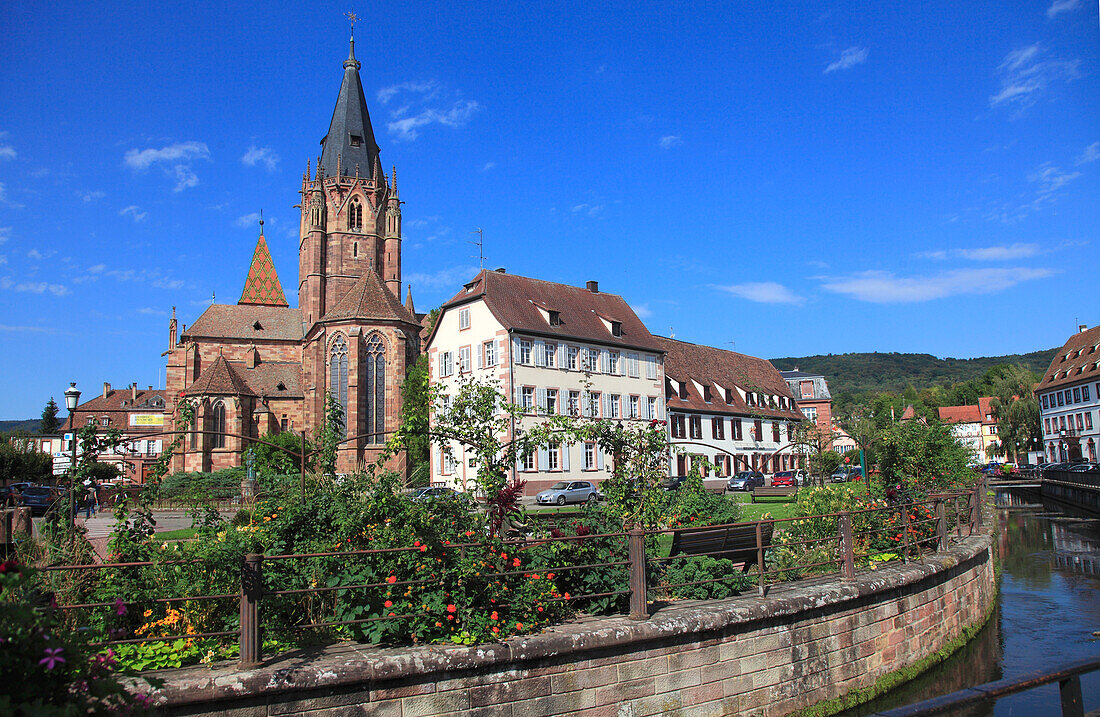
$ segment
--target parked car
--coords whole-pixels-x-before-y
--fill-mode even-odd
[[[43,515],[60,500],[65,497],[66,493],[63,489],[47,486],[30,485],[23,489],[21,499],[22,505],[30,507],[33,515]]]
[[[836,469],[830,477],[831,482],[838,483],[852,481],[857,481],[862,479],[862,468],[859,466],[850,466],[842,465]]]
[[[679,489],[687,480],[689,476],[675,476],[670,478],[662,484],[662,488],[667,491],[674,491]]]
[[[1097,464],[1086,462],[1078,463],[1071,465],[1068,470],[1071,472],[1079,473],[1090,472],[1097,472],[1100,468]]]
[[[749,470],[739,472],[732,476],[727,483],[727,490],[734,491],[748,491],[755,487],[765,486],[765,476],[758,471],[753,471]]]
[[[410,500],[418,502],[452,501],[465,504],[469,507],[473,507],[476,502],[465,493],[460,493],[449,487],[439,486],[417,488],[410,496]]]
[[[595,502],[601,498],[594,484],[589,481],[560,481],[547,489],[540,492],[535,496],[536,503],[542,505],[556,504],[560,506],[573,503]]]
[[[798,484],[795,472],[793,471],[781,471],[774,474],[772,478],[771,485],[774,487],[796,487]]]

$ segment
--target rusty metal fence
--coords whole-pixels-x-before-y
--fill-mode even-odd
[[[540,544],[598,541],[606,555],[594,562],[533,567],[496,559],[482,578],[524,577],[534,569],[563,574],[600,569],[612,570],[616,576],[606,590],[563,594],[553,600],[579,604],[598,598],[618,598],[632,619],[648,619],[651,598],[675,596],[678,589],[725,581],[743,591],[746,585],[765,597],[770,585],[804,577],[839,573],[843,579],[854,579],[857,567],[875,562],[921,560],[931,552],[948,550],[951,544],[974,534],[982,524],[982,485],[971,490],[935,495],[923,501],[799,518],[772,519],[725,525],[567,535],[542,535],[494,543],[517,557]],[[407,574],[346,584],[314,583],[275,591],[265,586],[265,575],[304,575],[309,570],[323,577],[323,569],[371,556],[391,556],[427,549],[416,547],[242,556],[239,575],[222,575],[220,584],[239,586],[219,593],[55,605],[55,609],[70,612],[192,603],[238,601],[240,622],[236,628],[153,637],[108,636],[101,646],[207,638],[237,638],[242,666],[262,661],[265,614],[289,616],[280,631],[329,631],[341,627],[414,618],[409,612],[340,620],[335,610],[341,595],[355,592],[376,595],[388,589],[425,587],[432,579]],[[724,558],[743,565],[742,571],[703,580],[669,582],[668,566],[698,557]],[[165,561],[46,566],[45,572],[120,571],[176,565],[181,570],[201,561]],[[431,546],[442,557],[465,558],[470,551],[485,551],[490,543],[475,540]],[[881,550],[885,540],[897,544],[892,550]]]

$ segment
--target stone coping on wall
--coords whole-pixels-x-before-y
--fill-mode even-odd
[[[874,570],[862,570],[850,581],[836,575],[769,586],[767,597],[746,594],[722,600],[657,603],[649,620],[636,621],[620,616],[585,617],[548,628],[537,634],[513,637],[502,642],[471,646],[441,645],[384,648],[368,644],[343,643],[323,648],[293,651],[269,658],[254,668],[242,669],[231,662],[158,671],[153,675],[164,683],[154,691],[140,678],[132,683],[134,687],[153,694],[154,704],[164,707],[196,706],[204,702],[262,698],[284,692],[321,689],[398,680],[443,678],[465,670],[514,669],[525,663],[573,654],[580,661],[596,651],[612,649],[625,650],[649,642],[750,626],[765,621],[781,621],[810,613],[850,608],[894,590],[919,583],[973,562],[991,547],[990,535],[978,535],[962,539],[947,551],[924,556],[923,562],[891,563]]]

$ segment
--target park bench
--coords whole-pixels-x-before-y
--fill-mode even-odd
[[[793,486],[769,487],[762,486],[752,489],[751,502],[755,503],[757,497],[792,497],[796,495],[798,488]]]
[[[756,523],[675,531],[669,557],[684,555],[705,555],[718,559],[728,559],[735,563],[743,563],[743,572],[748,571],[751,566],[757,564],[758,554]],[[770,545],[773,533],[773,523],[764,521],[761,525],[761,544],[766,550]]]

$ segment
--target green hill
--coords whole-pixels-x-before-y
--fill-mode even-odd
[[[944,385],[980,378],[990,368],[999,364],[1021,364],[1042,376],[1058,348],[1019,355],[1012,355],[966,359],[940,358],[927,354],[901,353],[858,353],[776,358],[770,361],[778,370],[798,370],[824,375],[834,396],[842,393],[886,392],[901,393],[910,383],[918,390],[936,385]]]
[[[38,419],[28,419],[24,420],[0,420],[0,433],[37,433],[42,422]]]

